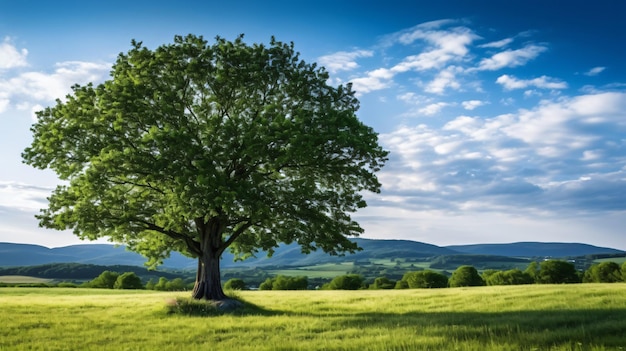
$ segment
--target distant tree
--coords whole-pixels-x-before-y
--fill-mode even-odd
[[[501,271],[496,271],[487,275],[483,274],[483,278],[487,285],[514,285],[533,284],[534,280],[530,276],[529,274],[518,269],[511,269],[513,270]]]
[[[166,283],[166,285],[165,290],[170,291],[185,291],[186,289],[186,285],[183,280],[182,278],[176,278]]]
[[[406,282],[409,288],[444,288],[448,287],[448,277],[440,273],[434,271],[428,270],[424,270],[422,271],[418,271],[408,272],[403,276],[402,280]]]
[[[259,287],[260,290],[306,290],[308,287],[308,280],[306,276],[301,276],[295,277],[289,276],[279,275],[272,278],[267,278]]]
[[[583,282],[590,283],[613,283],[622,281],[622,275],[619,264],[609,261],[592,265],[584,274],[583,278]]]
[[[449,280],[449,286],[452,287],[480,286],[484,286],[485,282],[479,274],[475,267],[467,265],[465,265],[457,268],[452,274]]]
[[[574,265],[568,262],[559,260],[549,260],[547,261],[541,262],[538,277],[539,283],[548,284],[558,284],[579,283],[580,279]]]
[[[322,289],[335,290],[357,290],[363,288],[364,280],[363,276],[356,274],[346,274],[348,275],[343,275],[335,277],[329,283],[324,285]]]
[[[106,270],[104,271],[97,277],[88,283],[87,286],[93,288],[100,288],[113,289],[116,281],[119,276],[119,273]]]
[[[143,289],[144,287],[142,283],[141,278],[133,272],[127,272],[118,276],[114,284],[113,288],[118,289]]]
[[[229,290],[247,290],[247,287],[245,283],[242,279],[236,278],[232,278],[227,281],[224,285],[224,289]]]
[[[622,280],[625,282],[626,282],[626,262],[624,262],[621,267]]]
[[[273,281],[272,278],[266,278],[266,280],[259,285],[259,290],[272,290],[273,285]]]
[[[111,78],[100,85],[72,86],[72,94],[37,113],[37,120],[32,127],[33,142],[22,154],[24,162],[37,168],[53,170],[63,181],[48,198],[50,204],[37,216],[41,226],[61,230],[70,229],[82,239],[108,238],[148,257],[150,266],[157,266],[175,250],[198,260],[196,282],[192,295],[196,299],[226,300],[221,284],[220,257],[229,248],[237,258],[245,258],[261,250],[271,253],[280,242],[298,242],[304,254],[319,248],[328,253],[353,252],[359,248],[350,238],[364,231],[350,215],[366,205],[365,191],[379,192],[381,186],[375,174],[384,165],[388,154],[378,143],[377,134],[357,117],[359,102],[350,84],[331,87],[326,69],[302,61],[292,45],[271,39],[269,46],[245,43],[242,36],[231,42],[218,37],[212,45],[199,36],[175,36],[174,42],[151,50],[134,40],[129,52],[119,54],[111,72]]]
[[[379,277],[375,278],[374,282],[368,287],[371,289],[392,289],[395,287],[396,283],[395,281],[389,279],[389,278],[382,276],[384,277]]]
[[[481,276],[485,282],[487,282],[490,276],[491,276],[497,273],[502,272],[494,269],[485,269],[481,275]]]
[[[151,279],[146,283],[145,288],[145,289],[150,290],[155,290],[155,284],[153,280]]]
[[[409,286],[407,281],[402,279],[397,281],[394,287],[394,289],[409,289]]]
[[[158,281],[154,286],[154,290],[162,291],[166,291],[168,282],[167,278],[163,277],[160,277]]]
[[[539,283],[539,275],[540,267],[538,262],[534,261],[528,265],[524,272],[525,273],[529,276],[530,276],[534,283]]]

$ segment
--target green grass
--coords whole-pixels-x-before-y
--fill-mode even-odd
[[[51,279],[39,278],[26,276],[10,275],[12,276],[0,276],[0,283],[17,284],[26,284],[47,283],[54,281]]]
[[[238,293],[249,305],[240,313],[206,317],[193,317],[166,313],[166,306],[174,299],[189,294],[140,291],[70,289],[0,288],[0,350],[310,350],[592,350],[626,350],[626,284],[578,284],[438,289],[434,290],[322,291],[246,291]]]

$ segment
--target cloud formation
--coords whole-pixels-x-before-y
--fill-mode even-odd
[[[24,49],[17,49],[12,43],[11,38],[7,37],[0,44],[0,69],[7,69],[27,66],[27,62],[26,58],[28,54],[28,50]]]
[[[608,93],[584,95],[569,98],[544,101],[536,108],[488,118],[460,116],[448,122],[439,129],[421,124],[413,127],[405,126],[380,136],[381,141],[391,152],[392,158],[387,168],[382,171],[383,193],[396,198],[388,203],[417,210],[440,209],[456,213],[464,211],[500,211],[543,215],[566,212],[588,214],[604,211],[626,211],[623,195],[626,191],[626,143],[623,138],[626,128],[626,93]]]
[[[4,112],[12,105],[20,110],[29,109],[40,104],[48,104],[58,98],[64,98],[71,90],[71,86],[75,84],[86,84],[90,82],[100,82],[107,76],[111,68],[111,63],[99,63],[75,61],[58,62],[52,72],[45,72],[30,70],[21,70],[20,67],[28,67],[26,60],[27,49],[23,49],[24,55],[7,59],[3,54],[17,52],[15,48],[6,42],[0,45],[0,65],[4,64],[8,68],[3,75],[0,75],[0,113]]]
[[[504,89],[508,90],[521,89],[525,89],[529,87],[533,87],[545,89],[564,89],[568,87],[567,83],[560,81],[557,79],[545,76],[545,75],[537,78],[525,80],[517,78],[513,76],[505,74],[497,78],[496,83],[502,85]]]

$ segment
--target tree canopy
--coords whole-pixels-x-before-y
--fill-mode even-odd
[[[297,242],[305,253],[318,247],[331,254],[357,250],[357,245],[348,239],[364,231],[350,214],[365,206],[364,192],[380,192],[380,184],[375,174],[384,164],[388,154],[378,143],[377,134],[356,117],[359,103],[350,85],[330,86],[326,69],[302,61],[292,45],[272,39],[269,45],[245,43],[242,35],[232,42],[218,37],[212,45],[200,36],[188,35],[152,50],[133,40],[131,50],[119,55],[112,69],[110,79],[99,85],[72,86],[73,93],[37,114],[37,122],[32,126],[33,142],[22,154],[24,162],[40,169],[52,169],[64,182],[55,189],[38,218],[42,226],[61,230],[70,229],[82,239],[108,238],[148,257],[150,266],[156,266],[174,250],[198,259],[198,275],[194,296],[198,298],[217,299],[224,297],[219,280],[219,257],[228,247],[241,259],[262,250],[270,253],[281,242]]]

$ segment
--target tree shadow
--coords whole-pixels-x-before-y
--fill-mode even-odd
[[[536,348],[551,348],[557,345],[569,344],[571,349],[584,350],[593,347],[609,347],[621,350],[626,348],[626,309],[588,309],[529,311],[524,310],[501,312],[423,312],[389,313],[382,312],[358,313],[301,312],[270,310],[248,303],[237,315],[283,316],[296,317],[300,316],[326,319],[337,330],[353,328],[358,329],[388,329],[403,328],[413,332],[417,335],[438,336],[449,340],[466,341],[470,340],[484,344],[506,345],[527,348],[531,345]]]

